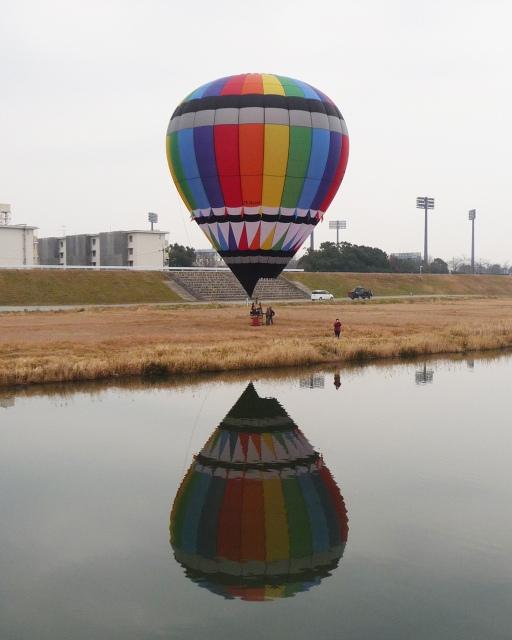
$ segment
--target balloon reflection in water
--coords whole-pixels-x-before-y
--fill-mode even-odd
[[[171,514],[170,533],[176,560],[185,568],[186,575],[201,586],[228,599],[263,600],[292,596],[296,593],[308,590],[330,574],[342,557],[348,534],[347,512],[340,491],[321,457],[313,448],[276,399],[259,397],[251,382],[240,398],[212,435],[189,469],[176,496]]]

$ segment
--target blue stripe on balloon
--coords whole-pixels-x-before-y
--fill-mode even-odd
[[[296,238],[298,234],[298,230],[293,236],[290,241],[289,241],[282,247],[282,251],[288,251],[294,245]]]
[[[196,201],[198,208],[203,209],[209,208],[209,204],[200,176],[195,154],[193,140],[193,128],[180,130],[178,133],[178,144],[180,159],[185,177]]]
[[[221,91],[226,83],[231,77],[232,76],[226,77],[217,80],[212,83],[210,87],[207,88],[202,97],[213,96],[219,96]]]
[[[342,141],[342,133],[330,131],[330,143],[328,155],[321,183],[310,207],[314,210],[318,210],[324,199],[334,179],[341,155]]]
[[[313,553],[324,553],[329,551],[329,540],[327,523],[322,508],[315,486],[309,474],[299,473],[297,475],[303,498],[305,502],[308,515],[312,540],[312,545]]]
[[[221,227],[221,223],[218,223],[217,227],[218,233],[218,237],[219,243],[221,247],[221,250],[228,250],[228,244],[224,235],[222,232]]]
[[[212,81],[208,83],[204,85],[203,85],[196,90],[188,97],[187,102],[193,99],[197,99],[203,97],[205,91],[212,85],[214,81]]]
[[[197,554],[197,534],[201,515],[212,477],[211,475],[205,473],[201,473],[199,478],[194,487],[194,491],[187,508],[182,531],[182,548],[185,553],[192,554]]]
[[[323,512],[327,522],[330,547],[335,547],[341,545],[341,531],[339,518],[334,504],[328,489],[320,474],[316,472],[312,474],[312,480],[317,490],[318,495],[322,505]]]
[[[303,209],[311,209],[316,194],[325,170],[330,148],[330,131],[323,129],[313,129],[312,134],[312,143],[309,162],[306,177],[297,207]]]
[[[217,556],[217,533],[219,517],[226,484],[226,479],[219,476],[213,476],[209,489],[208,494],[203,507],[197,537],[197,552],[200,556],[214,560]]]
[[[237,250],[238,248],[236,239],[233,232],[232,226],[230,224],[229,229],[229,235],[228,242],[229,250]]]
[[[222,454],[227,442],[228,442],[229,438],[229,432],[223,430],[221,433],[220,441],[218,447],[219,445],[219,459]],[[219,236],[221,236],[222,235],[219,228]]]
[[[210,207],[215,208],[220,208],[225,206],[223,195],[218,176],[216,163],[214,143],[214,126],[201,126],[194,129],[194,146],[198,169]]]
[[[309,85],[301,81],[294,79],[292,79],[300,88],[303,92],[306,99],[308,98],[318,100],[322,100],[321,96]]]

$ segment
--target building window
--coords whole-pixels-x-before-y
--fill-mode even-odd
[[[133,248],[129,248],[128,250],[128,254],[131,255],[133,255]]]
[[[96,244],[96,240],[94,237],[92,240],[92,245],[95,246]]]
[[[93,250],[92,253],[92,257],[96,257],[96,250]]]
[[[128,261],[128,265],[129,267],[133,267],[133,259],[132,261]]]
[[[133,236],[131,235],[129,235],[129,242],[133,242]]]
[[[63,241],[60,241],[60,248],[63,248],[64,245]]]
[[[96,267],[94,266],[96,266],[96,262],[92,262],[91,265],[92,266]]]
[[[64,254],[62,251],[59,255],[60,259],[63,259],[64,255]]]

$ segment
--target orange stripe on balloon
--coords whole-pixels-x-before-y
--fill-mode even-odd
[[[259,477],[252,479],[246,477],[244,481],[243,504],[241,530],[241,554],[242,562],[249,559],[254,560],[265,561],[266,554],[265,535],[264,501],[262,481]]]
[[[256,250],[260,248],[260,234],[261,224],[260,224],[252,242],[249,248],[249,250]]]
[[[243,206],[260,206],[262,202],[263,172],[265,128],[265,124],[241,124],[239,127],[239,147],[240,169],[242,193]]]
[[[263,82],[261,74],[248,74],[246,78],[242,87],[242,95],[249,94],[256,94],[260,95],[264,93]]]

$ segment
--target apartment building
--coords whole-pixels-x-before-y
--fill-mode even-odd
[[[167,239],[168,231],[135,230],[125,231],[104,232],[96,234],[90,234],[70,235],[63,237],[40,238],[38,242],[39,264],[44,265],[97,266],[161,267],[164,263],[164,253],[168,243]]]

